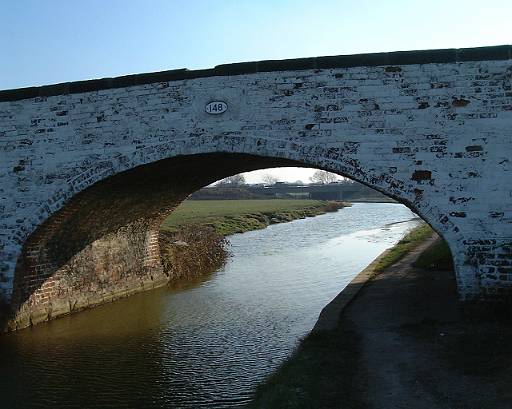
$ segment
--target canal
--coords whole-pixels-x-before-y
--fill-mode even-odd
[[[371,204],[359,203],[334,213],[272,226],[266,229],[230,236],[232,256],[224,268],[199,282],[172,289],[166,288],[138,295],[29,329],[0,336],[0,366],[2,373],[0,385],[0,407],[13,408],[225,408],[240,407],[249,401],[255,388],[291,354],[299,341],[312,329],[322,308],[342,290],[354,276],[383,251],[398,241],[406,231],[420,222],[411,211],[399,204]]]

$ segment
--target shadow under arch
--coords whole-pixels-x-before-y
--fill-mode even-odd
[[[24,244],[16,266],[11,306],[12,313],[17,317],[15,327],[23,327],[90,306],[100,304],[131,293],[159,286],[168,281],[161,266],[158,239],[159,227],[166,216],[193,192],[216,181],[235,174],[259,169],[289,166],[319,168],[353,179],[379,191],[405,205],[440,232],[428,209],[420,208],[404,195],[398,195],[396,186],[387,189],[376,186],[359,174],[353,174],[337,167],[307,159],[300,160],[240,153],[222,152],[180,155],[135,167],[98,181],[68,199],[62,208],[51,215],[30,234]],[[48,209],[48,203],[42,207]]]

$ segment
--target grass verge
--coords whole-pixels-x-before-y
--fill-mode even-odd
[[[389,250],[387,254],[380,258],[375,267],[374,270],[377,274],[400,260],[410,251],[432,235],[434,231],[428,224],[423,224],[413,229],[402,238],[394,247]]]

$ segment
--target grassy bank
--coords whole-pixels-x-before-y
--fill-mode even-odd
[[[285,222],[297,219],[314,216],[336,210],[350,204],[342,202],[332,202],[312,200],[219,200],[197,201],[190,200],[182,203],[162,224],[162,230],[172,232],[177,231],[184,225],[195,225],[212,227],[216,232],[222,235],[227,235],[265,228],[270,224]]]

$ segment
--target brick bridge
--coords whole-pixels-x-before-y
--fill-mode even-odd
[[[13,90],[0,92],[0,290],[4,301],[16,314],[13,326],[21,327],[124,294],[166,283],[159,259],[158,228],[164,216],[195,190],[228,175],[261,168],[292,165],[321,168],[344,175],[376,189],[408,206],[447,239],[454,257],[459,294],[464,299],[494,296],[512,289],[512,181],[512,46],[401,52],[231,64],[200,71],[179,70]]]

